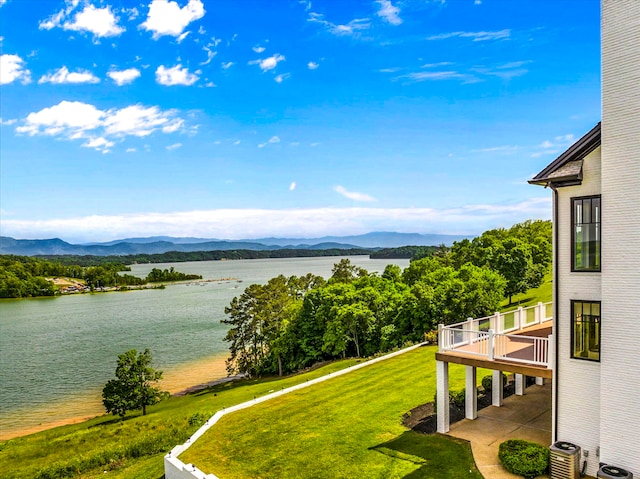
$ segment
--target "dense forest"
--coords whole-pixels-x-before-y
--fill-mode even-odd
[[[223,250],[188,252],[180,252],[174,251],[155,254],[140,254],[116,256],[70,255],[38,256],[44,259],[70,265],[94,266],[109,263],[139,264],[154,263],[172,263],[192,261],[230,260],[243,259],[257,259],[280,258],[339,256],[370,255],[374,250],[356,248],[350,249],[337,249],[309,249],[250,250],[243,249],[235,250]],[[408,259],[413,256],[401,256]]]
[[[396,265],[388,265],[380,276],[355,266],[346,258],[335,264],[329,280],[313,275],[272,278],[266,285],[251,285],[224,310],[228,317],[221,321],[230,327],[225,338],[230,344],[230,358],[227,363],[229,374],[244,373],[249,375],[282,374],[299,370],[321,361],[348,356],[368,356],[393,349],[408,343],[420,341],[440,323],[449,324],[494,313],[504,298],[540,285],[551,264],[551,223],[547,221],[528,221],[506,229],[491,230],[472,240],[457,242],[450,248],[436,248],[430,256],[414,260],[403,270]]]
[[[201,279],[200,275],[187,275],[176,271],[172,268],[163,270],[156,268],[144,279],[121,272],[131,271],[129,267],[121,263],[115,262],[111,263],[106,262],[96,266],[82,266],[75,264],[64,264],[58,261],[32,257],[8,255],[0,255],[0,298],[19,298],[43,296],[52,296],[62,291],[54,282],[46,278],[70,278],[81,281],[83,286],[92,291],[99,289],[143,285],[149,282],[163,282],[196,279]]]

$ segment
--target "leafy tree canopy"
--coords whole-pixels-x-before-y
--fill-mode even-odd
[[[116,379],[109,380],[103,389],[103,403],[107,412],[124,417],[128,411],[139,410],[145,415],[147,406],[154,405],[169,394],[154,386],[162,377],[162,371],[156,371],[152,366],[152,357],[149,348],[139,354],[134,348],[118,356],[118,361],[115,373]]]

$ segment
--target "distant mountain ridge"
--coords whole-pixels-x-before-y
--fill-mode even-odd
[[[46,255],[93,255],[98,256],[164,253],[170,251],[190,252],[199,251],[232,250],[240,249],[253,250],[296,249],[342,249],[365,248],[391,248],[410,245],[421,246],[436,246],[442,244],[449,246],[455,242],[471,236],[409,233],[375,232],[361,235],[339,237],[331,236],[319,238],[270,238],[239,240],[227,240],[181,237],[158,236],[145,238],[129,238],[102,243],[72,244],[58,238],[30,240],[0,236],[0,254],[11,254],[27,256]]]

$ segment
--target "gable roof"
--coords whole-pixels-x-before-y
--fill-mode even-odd
[[[532,179],[528,181],[531,184],[546,186],[552,184],[556,186],[568,186],[582,183],[582,165],[584,157],[601,145],[601,123],[599,122],[596,126],[576,142]]]

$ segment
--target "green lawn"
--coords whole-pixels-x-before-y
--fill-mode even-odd
[[[433,400],[435,389],[435,347],[423,347],[395,358],[275,399],[226,416],[180,457],[183,462],[192,463],[204,471],[225,478],[256,478],[267,477],[290,478],[350,478],[355,477],[378,478],[481,478],[475,467],[468,444],[437,435],[430,436],[407,430],[401,423],[402,415],[414,407]],[[450,365],[450,382],[452,389],[463,388],[464,368]]]
[[[523,293],[513,296],[511,304],[510,305],[508,299],[506,299],[501,303],[500,310],[501,312],[513,310],[520,306],[524,307],[536,305],[539,302],[547,303],[552,301],[552,275],[550,271],[545,277],[541,286]]]
[[[147,415],[131,414],[122,421],[113,416],[103,416],[78,424],[60,427],[23,437],[0,442],[0,475],[3,479],[22,478],[78,477],[73,471],[82,471],[82,477],[97,477],[146,478],[160,478],[163,474],[163,455],[175,446],[183,442],[197,429],[198,424],[190,425],[188,420],[198,413],[207,418],[219,409],[240,403],[265,394],[276,388],[287,387],[355,364],[355,359],[333,363],[309,372],[279,380],[271,379],[251,380],[222,384],[202,392],[182,397],[173,397],[149,409]],[[109,471],[108,475],[103,474],[104,469]]]

